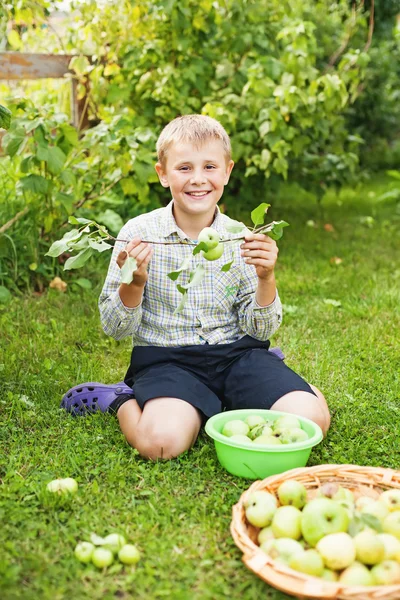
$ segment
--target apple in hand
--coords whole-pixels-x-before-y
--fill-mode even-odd
[[[300,428],[296,428],[284,428],[280,434],[280,439],[282,444],[290,444],[304,441],[308,439],[308,435],[305,431]]]
[[[63,494],[69,494],[67,493],[73,494],[77,492],[78,488],[78,484],[75,479],[71,478],[64,478],[66,479],[59,478],[48,483],[46,487],[47,491],[54,493]]]
[[[276,561],[287,565],[292,555],[301,553],[305,551],[299,542],[294,540],[290,538],[282,538],[276,539],[268,540],[261,545],[260,549],[268,554],[272,559]]]
[[[299,553],[294,554],[290,557],[289,562],[289,567],[297,571],[313,576],[320,577],[324,569],[324,563],[321,556],[317,551],[313,549],[309,549]]]
[[[386,560],[374,566],[371,570],[371,574],[373,579],[374,585],[392,585],[400,583],[400,566],[398,562],[391,560]]]
[[[228,437],[235,435],[247,435],[249,431],[249,427],[244,421],[237,419],[226,422],[222,430],[222,434]]]
[[[304,485],[298,481],[294,479],[290,479],[283,482],[278,488],[277,492],[280,503],[284,506],[286,505],[290,505],[295,507],[301,509],[305,506],[307,499],[307,491]]]
[[[298,418],[294,415],[293,415],[287,414],[289,415],[283,415],[279,417],[275,420],[274,425],[274,430],[278,429],[295,428],[300,428],[301,430],[301,424]]]
[[[124,564],[130,565],[135,564],[140,560],[140,553],[135,545],[130,544],[126,544],[119,550],[118,555],[119,560]]]
[[[379,501],[383,502],[387,507],[390,512],[400,510],[400,490],[396,489],[392,489],[383,492],[379,497]]]
[[[106,548],[96,547],[92,554],[92,562],[97,568],[101,569],[107,567],[112,564],[113,560],[113,555],[112,551]]]
[[[344,532],[328,534],[318,541],[316,547],[323,559],[325,566],[333,570],[341,570],[350,566],[356,560],[356,550],[354,542],[350,535]]]
[[[204,251],[201,252],[204,259],[208,260],[209,261],[214,261],[220,258],[222,255],[224,251],[224,245],[223,243],[219,243],[216,247],[206,252]]]
[[[385,557],[385,547],[383,542],[373,530],[366,529],[357,534],[353,539],[356,550],[356,557],[359,562],[368,565],[374,565],[383,561]]]
[[[301,538],[301,520],[302,514],[300,510],[293,506],[281,506],[276,511],[273,517],[271,526],[275,537],[278,538],[289,538],[297,540]]]
[[[256,527],[264,528],[270,525],[277,508],[277,501],[275,496],[267,492],[261,491],[256,491],[251,494],[244,503],[246,517],[249,522]]]
[[[304,508],[302,512],[301,523],[301,529],[304,538],[310,546],[315,546],[319,540],[328,534],[346,532],[349,522],[349,518],[345,509],[335,501],[327,498],[317,498],[310,501]]]
[[[93,544],[89,542],[84,541],[78,543],[74,551],[76,558],[81,562],[85,564],[91,562],[93,552],[95,548]]]
[[[198,236],[198,243],[202,242],[207,245],[207,251],[211,250],[217,247],[220,240],[220,235],[214,228],[210,227],[204,227]]]
[[[374,581],[370,571],[365,565],[357,561],[356,561],[348,567],[340,574],[339,581],[342,585],[369,586],[374,585]]]

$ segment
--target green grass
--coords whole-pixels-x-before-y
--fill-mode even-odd
[[[92,293],[80,291],[61,295],[50,289],[43,297],[15,300],[0,311],[1,344],[0,373],[2,389],[0,397],[0,555],[0,596],[3,600],[112,599],[116,598],[194,600],[232,598],[281,600],[288,597],[268,586],[245,568],[229,533],[232,506],[251,482],[230,476],[218,464],[211,441],[202,433],[193,450],[174,461],[153,463],[143,460],[126,444],[114,417],[103,415],[74,420],[58,408],[61,395],[72,385],[87,380],[114,382],[123,378],[130,356],[129,339],[119,343],[105,337],[98,324],[97,289]],[[274,209],[273,219],[283,218],[291,223],[282,241],[277,275],[285,312],[284,323],[274,339],[287,354],[287,363],[324,392],[332,411],[332,426],[326,439],[311,453],[310,465],[325,463],[352,463],[397,468],[400,462],[399,375],[400,286],[399,209],[396,200],[376,201],[387,188],[386,181],[344,192],[338,199],[327,197],[321,213],[315,205],[296,196],[296,189]],[[79,564],[72,555],[78,540],[87,539],[92,531],[102,535],[118,530],[138,545],[143,557],[136,569],[113,565],[105,574]],[[71,501],[48,498],[43,490],[50,479],[65,476],[75,477],[80,483],[78,495]],[[375,218],[372,228],[361,222],[366,215]],[[334,267],[329,259],[338,256],[344,262]],[[323,230],[323,223],[332,223],[334,233]],[[318,224],[315,228],[305,225],[310,218]],[[326,300],[340,301],[340,306],[329,305]]]

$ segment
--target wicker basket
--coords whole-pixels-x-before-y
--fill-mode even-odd
[[[373,600],[400,600],[400,585],[374,586],[345,586],[337,582],[329,582],[297,572],[273,560],[259,548],[256,542],[259,530],[248,523],[245,517],[244,502],[252,492],[262,490],[274,493],[283,481],[294,478],[303,483],[308,491],[308,500],[314,497],[319,487],[326,482],[335,482],[351,490],[356,498],[362,495],[367,495],[375,499],[383,490],[391,488],[400,488],[400,471],[389,469],[348,465],[327,464],[307,468],[299,468],[255,482],[242,495],[238,503],[234,505],[232,513],[231,532],[236,545],[242,550],[245,565],[268,584],[290,595],[303,599]]]

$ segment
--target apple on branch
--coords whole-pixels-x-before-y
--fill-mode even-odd
[[[206,227],[201,230],[198,236],[198,243],[203,242],[207,247],[207,252],[217,247],[220,241],[220,236],[218,232],[214,228],[210,227]]]

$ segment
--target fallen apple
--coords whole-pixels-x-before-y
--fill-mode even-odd
[[[47,491],[52,493],[65,494],[73,494],[77,492],[78,488],[78,484],[75,479],[71,478],[64,478],[66,479],[59,478],[48,483],[46,487]]]
[[[247,435],[249,431],[249,427],[244,421],[237,419],[226,422],[222,430],[222,434],[228,437],[235,435]]]
[[[329,534],[320,539],[317,544],[316,547],[323,559],[325,566],[333,570],[341,570],[350,566],[356,560],[356,549],[353,540],[349,534],[344,532]]]
[[[277,493],[279,500],[282,505],[291,505],[301,510],[305,505],[307,500],[307,491],[304,485],[298,481],[294,479],[290,479],[283,482],[278,488]]]
[[[125,537],[117,533],[108,534],[104,539],[102,546],[110,550],[116,555],[119,551],[126,543]]]
[[[395,489],[391,489],[383,492],[379,497],[379,501],[383,502],[387,507],[390,512],[400,510],[400,490]]]
[[[136,546],[131,544],[126,544],[119,550],[118,555],[119,560],[124,564],[129,565],[136,564],[140,559],[140,553]]]
[[[78,543],[74,551],[76,558],[81,562],[86,564],[91,562],[93,552],[95,548],[93,544],[89,542],[84,541]]]
[[[344,585],[361,586],[369,586],[374,585],[373,577],[370,571],[366,566],[359,562],[356,561],[344,570],[342,572],[339,577],[339,582]]]
[[[203,258],[209,261],[214,261],[220,258],[222,255],[224,251],[224,244],[220,242],[216,247],[206,252],[204,251],[201,252]]]
[[[281,506],[276,511],[273,517],[271,525],[272,530],[276,538],[289,538],[297,540],[301,538],[301,520],[302,514],[300,510],[293,506]]]
[[[111,565],[113,561],[113,553],[109,549],[101,547],[94,548],[92,555],[92,562],[97,568],[101,569],[107,567]]]
[[[323,560],[321,556],[317,551],[313,549],[309,549],[292,555],[289,560],[289,567],[297,571],[313,576],[321,576],[324,569],[324,564]]]
[[[356,535],[353,539],[356,550],[356,560],[366,565],[374,565],[383,561],[385,557],[385,547],[383,541],[378,537],[377,533],[367,529],[362,531]]]
[[[400,566],[398,562],[392,560],[388,560],[374,566],[371,570],[371,574],[373,579],[374,585],[392,585],[400,583]]]
[[[198,243],[202,242],[207,245],[207,251],[211,250],[217,247],[220,240],[220,235],[214,228],[210,227],[206,227],[201,230],[198,236]]]
[[[349,522],[349,518],[345,509],[336,502],[327,498],[316,498],[312,500],[303,508],[301,520],[301,530],[304,538],[310,546],[315,546],[319,540],[328,534],[346,532]]]
[[[301,424],[298,418],[294,415],[287,414],[289,415],[283,415],[277,418],[274,423],[274,430],[278,429],[295,428],[300,428],[301,430]]]
[[[245,503],[245,512],[247,520],[254,526],[262,528],[269,526],[277,509],[277,501],[275,496],[267,492],[261,491],[255,491],[247,499]]]

